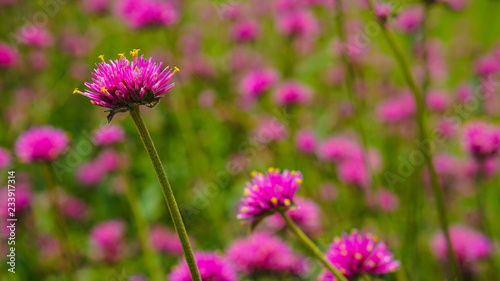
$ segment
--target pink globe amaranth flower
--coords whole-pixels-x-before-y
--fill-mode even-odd
[[[286,213],[305,233],[312,237],[315,237],[322,233],[321,218],[321,211],[318,205],[313,201],[306,198],[296,197],[294,201],[296,206],[287,210]],[[272,229],[277,230],[283,229],[286,225],[285,221],[280,215],[276,213],[266,219],[266,225]]]
[[[35,127],[28,130],[18,137],[15,146],[15,153],[22,162],[29,163],[36,161],[47,161],[51,162],[57,159],[67,148],[69,143],[69,139],[67,135],[64,131],[48,126],[42,127]]]
[[[279,238],[265,232],[255,232],[246,238],[234,241],[227,251],[228,256],[239,271],[247,275],[256,275],[260,274],[281,275],[286,274],[298,276],[304,276],[307,272],[309,267],[304,257],[302,257],[294,253],[288,244],[287,244]]]
[[[389,3],[380,3],[375,6],[375,14],[379,20],[383,23],[386,23],[389,18],[390,17],[393,10],[393,8],[391,4]]]
[[[338,172],[339,180],[344,183],[350,185],[361,187],[368,187],[370,179],[369,178],[368,172],[362,160],[355,160],[351,160],[345,161],[339,164],[338,168]]]
[[[279,105],[283,106],[287,106],[297,104],[306,104],[310,102],[312,98],[312,90],[307,86],[301,83],[292,80],[288,80],[279,85],[277,89],[274,94],[274,101]]]
[[[478,75],[485,77],[487,77],[500,71],[500,63],[497,58],[496,58],[492,56],[485,56],[476,61],[475,66],[475,70]]]
[[[178,256],[183,254],[182,246],[180,242],[176,233],[168,228],[160,225],[155,225],[157,226],[152,227],[150,237],[152,244],[156,251],[165,253],[165,254]]]
[[[207,252],[196,252],[195,257],[196,263],[200,272],[201,279],[208,281],[235,281],[239,280],[236,275],[234,268],[231,262],[217,253]],[[168,275],[168,279],[174,281],[192,281],[187,263],[184,259],[181,263],[174,267],[172,272]]]
[[[255,130],[254,135],[255,139],[260,143],[265,144],[269,143],[273,141],[278,141],[286,139],[288,135],[288,130],[286,126],[274,117],[263,117],[259,122],[258,126]]]
[[[396,210],[399,206],[399,198],[394,193],[387,189],[378,189],[375,195],[377,205],[380,210],[387,212],[392,212]]]
[[[122,259],[124,255],[125,240],[124,237],[126,229],[126,226],[124,222],[119,220],[113,220],[100,223],[93,228],[91,232],[90,237],[92,242],[95,247],[97,259],[103,261],[110,263],[116,262]]]
[[[441,118],[438,122],[436,126],[436,131],[444,138],[449,138],[453,137],[456,133],[457,125],[453,119],[447,118]]]
[[[74,57],[84,58],[88,55],[91,49],[92,45],[92,41],[84,35],[79,35],[66,32],[63,32],[62,36],[61,49],[62,49],[69,54]]]
[[[170,26],[177,22],[179,15],[176,5],[173,1],[140,0],[119,0],[116,5],[117,9],[117,14],[133,28],[137,29],[154,26]]]
[[[391,123],[399,122],[407,120],[412,118],[416,113],[416,105],[413,96],[409,93],[405,93],[398,96],[390,98],[383,102],[378,105],[376,109],[376,113],[379,119],[384,122]]]
[[[236,2],[231,2],[223,3],[219,9],[220,16],[224,19],[229,20],[234,20],[239,19],[242,13],[242,7],[241,3],[239,3],[235,1]]]
[[[316,18],[309,10],[305,9],[299,9],[297,10],[293,10],[279,14],[277,18],[277,28],[279,33],[285,36],[292,37],[312,37],[316,36],[319,32],[319,25]]]
[[[337,268],[338,268],[345,277],[351,280],[363,274],[374,275],[384,274],[396,271],[400,265],[399,261],[394,260],[393,254],[387,248],[385,242],[379,242],[377,237],[369,233],[361,235],[357,230],[353,230],[350,236],[343,232],[342,238],[334,238],[333,242],[330,246],[330,248],[326,253],[326,258]],[[324,270],[319,279],[325,281],[336,280],[331,272]]]
[[[258,69],[250,72],[245,75],[241,81],[240,86],[240,90],[243,97],[249,100],[253,100],[255,99],[271,88],[278,78],[278,74],[274,70],[270,69]]]
[[[35,50],[30,53],[28,59],[29,64],[32,70],[36,71],[40,71],[45,69],[46,68],[48,64],[48,60],[47,56],[43,51],[39,50]]]
[[[17,50],[6,44],[2,43],[0,43],[0,68],[11,68],[15,66],[19,61],[19,57],[17,51]]]
[[[30,46],[43,48],[52,46],[54,42],[54,39],[51,33],[44,27],[36,25],[25,25],[19,29],[16,33],[16,37],[18,41],[22,44]]]
[[[27,184],[22,182],[18,182],[15,186],[15,190],[11,191],[7,187],[0,189],[0,218],[8,218],[9,213],[8,208],[13,206],[9,206],[8,203],[10,202],[8,199],[9,192],[14,192],[15,196],[15,206],[16,216],[20,216],[30,207],[32,200],[32,193]]]
[[[93,137],[93,141],[95,145],[102,146],[108,146],[120,143],[124,141],[125,137],[125,133],[122,127],[121,126],[113,125],[106,125],[99,128],[94,132]]]
[[[467,5],[469,1],[467,0],[445,0],[441,2],[443,2],[446,3],[448,8],[455,11],[463,10]]]
[[[345,136],[333,136],[321,142],[318,148],[317,153],[318,158],[324,161],[331,161],[337,163],[343,162],[347,160],[357,159],[362,158],[363,153],[362,149],[359,144]]]
[[[254,20],[240,20],[232,25],[231,30],[231,38],[236,41],[239,42],[251,42],[256,40],[259,35],[259,31],[260,31],[258,22]]]
[[[300,152],[308,154],[310,153],[314,153],[314,152],[316,148],[316,144],[317,142],[315,134],[311,131],[307,129],[303,129],[299,131],[298,131],[295,137],[295,143],[297,148]]]
[[[441,91],[437,90],[432,90],[427,93],[426,98],[426,104],[430,111],[441,112],[445,111],[448,107],[450,103],[450,100],[446,92]]]
[[[94,161],[90,161],[85,163],[84,163],[77,169],[76,174],[76,179],[82,184],[89,187],[93,187],[99,185],[105,178],[108,174],[108,170],[103,167],[101,163]]]
[[[326,201],[328,202],[336,200],[338,196],[338,192],[337,188],[334,184],[329,182],[326,182],[321,184],[320,183],[318,195],[319,196],[319,200]]]
[[[466,150],[476,159],[484,159],[493,156],[497,154],[500,147],[500,129],[497,127],[485,122],[481,121],[475,121],[467,124],[464,131],[464,141]]]
[[[237,218],[242,220],[246,223],[252,223],[258,221],[264,217],[273,213],[279,210],[286,210],[293,205],[294,201],[295,192],[302,182],[302,175],[300,172],[285,170],[281,173],[279,169],[270,168],[263,174],[252,171],[252,180],[245,185],[244,196],[241,200],[241,204]]]
[[[0,170],[2,170],[8,168],[11,164],[11,156],[9,151],[1,147],[0,148]]]
[[[449,227],[450,237],[453,251],[460,265],[465,272],[469,272],[474,262],[492,255],[493,246],[490,241],[485,235],[478,231],[463,225],[456,224]],[[443,233],[437,233],[433,238],[431,242],[431,249],[433,253],[441,262],[446,263],[447,261],[447,246]]]
[[[421,25],[423,21],[424,15],[424,10],[422,6],[413,6],[409,7],[404,10],[396,17],[395,24],[398,29],[404,32],[412,33],[418,30]]]
[[[107,12],[109,10],[111,2],[110,0],[82,0],[81,2],[81,6],[87,13],[92,14],[103,14]]]
[[[77,198],[67,194],[61,194],[59,197],[59,210],[68,218],[80,221],[85,220],[88,216],[88,212],[89,208],[88,204],[81,200]]]
[[[490,157],[482,160],[477,162],[477,159],[468,159],[463,166],[463,170],[464,174],[472,180],[476,180],[477,176],[488,177],[493,177],[498,173],[500,166],[499,160],[495,157]]]
[[[131,62],[121,53],[120,58],[113,61],[105,62],[103,56],[100,56],[103,62],[98,63],[94,69],[92,83],[86,82],[85,84],[88,88],[85,92],[81,92],[75,89],[74,93],[78,93],[91,99],[91,103],[99,106],[109,108],[108,122],[110,121],[117,112],[122,112],[130,110],[133,106],[144,105],[153,108],[174,84],[168,82],[178,70],[176,67],[173,72],[168,66],[162,70],[163,63],[155,63],[151,57],[147,61],[143,55],[138,56],[138,48],[131,52],[133,58]]]
[[[475,93],[474,92],[474,88],[471,84],[467,83],[462,83],[464,84],[459,85],[456,90],[456,97],[459,103],[464,104],[469,101],[472,101],[474,97]]]
[[[198,103],[201,107],[206,108],[210,108],[210,110],[215,103],[217,99],[217,95],[215,91],[212,89],[208,89],[201,92],[198,98]]]
[[[99,153],[95,160],[96,165],[99,165],[108,172],[110,172],[117,171],[124,161],[123,156],[118,152],[112,149],[107,149]]]

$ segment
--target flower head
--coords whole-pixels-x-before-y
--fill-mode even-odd
[[[101,162],[94,161],[90,161],[82,164],[77,170],[75,175],[77,180],[83,185],[91,187],[96,186],[101,183],[108,174],[108,171],[103,166]]]
[[[245,75],[242,80],[240,84],[240,90],[243,96],[247,100],[253,100],[260,96],[272,86],[276,81],[278,77],[277,73],[271,69],[265,69],[263,70],[254,70]]]
[[[166,93],[175,84],[169,82],[178,69],[171,70],[168,66],[162,70],[163,63],[155,63],[152,58],[145,59],[143,55],[138,56],[139,48],[130,52],[133,60],[129,61],[124,54],[119,54],[120,58],[113,61],[105,62],[104,56],[98,56],[103,61],[96,65],[97,69],[94,69],[92,83],[86,82],[88,89],[82,92],[75,88],[74,92],[90,98],[92,104],[108,108],[110,113],[108,117],[109,122],[117,112],[122,112],[131,110],[134,106],[143,105],[150,107],[155,106]]]
[[[15,147],[16,154],[22,162],[29,163],[36,161],[54,161],[65,151],[69,143],[69,139],[66,133],[58,129],[48,126],[43,127],[35,127],[28,130],[18,137]]]
[[[482,159],[490,157],[497,154],[500,148],[500,129],[489,124],[485,122],[477,121],[470,123],[466,126],[464,136],[464,140],[466,148],[470,154],[474,157],[478,159]]]
[[[93,141],[96,145],[100,146],[104,146],[111,145],[123,142],[125,138],[125,133],[123,129],[119,126],[113,125],[108,125],[100,128],[95,131],[93,135]]]
[[[152,227],[150,236],[153,247],[159,252],[163,252],[170,255],[182,255],[183,251],[182,252],[182,247],[176,233],[166,227],[159,225],[155,225],[157,226]]]
[[[314,153],[316,146],[317,141],[316,138],[315,134],[311,131],[307,129],[303,129],[298,132],[297,133],[295,137],[295,143],[298,150],[303,153]]]
[[[4,169],[10,166],[11,162],[11,156],[9,151],[1,147],[0,148],[0,170]]]
[[[202,280],[207,281],[234,281],[238,280],[237,276],[231,263],[223,257],[216,253],[208,252],[199,252],[195,253],[195,257],[196,263],[199,269]],[[188,266],[186,261],[184,260],[174,268],[172,272],[169,274],[168,279],[174,281],[192,281]]]
[[[412,96],[411,93],[404,93],[404,94],[394,97],[388,99],[379,104],[376,109],[377,115],[380,120],[384,122],[390,123],[394,123],[399,122],[410,119],[416,112],[416,105]]]
[[[451,243],[453,251],[455,254],[459,263],[463,270],[468,271],[473,263],[480,259],[487,257],[491,255],[493,246],[487,237],[483,234],[466,226],[460,225],[453,225],[449,227]],[[440,261],[445,262],[447,261],[447,248],[445,239],[443,233],[438,233],[433,238],[431,244],[433,253]]]
[[[395,22],[397,27],[401,30],[408,33],[412,33],[418,30],[423,21],[424,15],[424,11],[423,7],[419,6],[411,6],[400,13],[397,17]]]
[[[283,106],[308,103],[312,97],[312,92],[310,88],[296,81],[290,80],[291,81],[286,81],[279,86],[274,95],[274,99],[277,104]]]
[[[4,68],[2,67],[8,68],[13,67],[19,60],[19,56],[17,52],[17,50],[6,44],[2,43],[0,43],[0,68]]]
[[[321,211],[318,205],[313,201],[305,198],[299,197],[295,197],[295,203],[296,207],[290,209],[285,212],[290,218],[295,223],[307,234],[313,237],[317,236],[321,233],[322,229],[321,222]],[[284,220],[280,215],[276,213],[268,218],[266,222],[269,227],[276,230],[279,230],[284,228],[286,224]]]
[[[247,186],[244,191],[244,197],[241,201],[240,212],[237,217],[248,223],[252,223],[259,220],[267,215],[271,214],[279,210],[285,210],[292,206],[295,193],[302,182],[302,175],[300,172],[284,170],[281,174],[280,169],[269,168],[264,174],[253,172],[251,181],[247,182]]]
[[[241,21],[234,23],[231,29],[231,36],[235,41],[240,42],[251,42],[256,40],[259,34],[259,25],[257,21],[251,20],[241,20]]]
[[[253,275],[261,273],[276,275],[289,274],[291,275],[302,276],[308,271],[308,265],[305,258],[294,253],[288,244],[287,244],[279,238],[265,232],[255,232],[246,238],[237,240],[230,246],[227,252],[228,256],[233,262],[239,271],[249,275]]]
[[[343,233],[342,238],[335,238],[326,254],[327,259],[349,279],[364,274],[369,274],[371,275],[388,273],[397,270],[400,264],[399,261],[394,260],[392,253],[388,250],[384,242],[379,242],[377,237],[369,233],[362,235],[358,233],[355,229],[350,235]],[[325,281],[330,280],[336,280],[331,272],[325,270],[319,279]]]
[[[121,0],[117,2],[117,12],[131,27],[136,29],[155,26],[170,26],[176,22],[179,17],[179,13],[173,1],[138,0]]]
[[[25,25],[18,30],[16,34],[17,40],[21,43],[29,46],[38,47],[48,47],[54,44],[54,39],[51,33],[45,28],[41,26],[37,25]]]
[[[91,239],[97,250],[97,259],[102,260],[109,262],[114,262],[118,261],[123,257],[124,251],[124,245],[125,243],[124,238],[126,227],[125,222],[118,220],[114,220],[101,223],[96,226],[92,229],[91,235]]]

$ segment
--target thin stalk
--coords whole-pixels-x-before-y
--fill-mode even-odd
[[[183,250],[185,258],[189,268],[193,281],[201,281],[199,270],[198,270],[190,242],[177,204],[166,174],[149,132],[144,121],[141,116],[139,107],[136,107],[129,112],[138,131],[145,148],[151,161],[159,182],[170,213]]]
[[[64,273],[66,280],[70,281],[74,281],[78,279],[74,275],[73,254],[68,237],[66,224],[64,219],[60,213],[58,208],[59,204],[59,198],[57,193],[55,176],[53,168],[51,163],[47,162],[42,163],[42,172],[44,179],[46,185],[48,189],[48,194],[50,202],[50,206],[55,225],[56,230],[56,234],[61,244],[61,250],[63,257],[62,262],[63,260]]]
[[[423,145],[422,146],[425,162],[430,172],[431,183],[439,218],[440,225],[444,234],[447,246],[448,257],[451,268],[453,274],[453,278],[459,281],[463,279],[462,275],[460,273],[458,263],[452,248],[451,240],[449,235],[447,215],[444,200],[443,190],[440,185],[433,163],[433,157],[429,146],[424,144],[429,140],[427,133],[425,114],[426,111],[421,90],[417,85],[413,76],[409,63],[391,31],[387,29],[385,24],[377,20],[381,28],[383,34],[396,60],[399,65],[405,79],[413,94],[417,108],[417,115],[416,117],[418,125],[420,140]],[[368,0],[368,4],[373,14],[375,14],[373,0]]]
[[[354,82],[356,77],[352,61],[349,58],[347,51],[347,41],[344,26],[344,21],[343,4],[342,0],[337,0],[336,5],[336,12],[337,10],[336,21],[337,31],[339,35],[342,55],[342,59],[346,72],[345,80],[346,84],[346,89],[351,103],[354,107],[355,115],[355,123],[356,129],[361,138],[361,142],[364,153],[363,161],[369,175],[370,182],[368,186],[372,187],[374,183],[373,175],[368,159],[368,146],[366,134],[362,124],[363,109],[359,101],[355,96]]]
[[[121,173],[125,180],[126,196],[134,218],[136,225],[140,242],[142,247],[144,261],[152,279],[156,281],[161,281],[165,280],[165,275],[160,265],[158,256],[152,245],[150,238],[150,228],[146,218],[142,215],[140,206],[139,201],[139,197],[131,183],[130,179],[125,170],[122,169]]]
[[[330,263],[319,249],[301,229],[295,224],[285,212],[281,211],[280,214],[285,221],[288,227],[301,242],[311,251],[314,255],[327,269],[333,273],[336,278],[340,281],[347,281],[346,277],[335,268],[335,266]]]

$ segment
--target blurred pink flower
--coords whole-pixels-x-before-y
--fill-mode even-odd
[[[262,95],[265,91],[269,90],[272,85],[277,81],[278,75],[275,70],[269,69],[262,69],[264,70],[257,69],[259,70],[254,70],[246,74],[242,79],[240,83],[240,90],[244,98],[249,100],[253,100]]]
[[[402,11],[396,18],[395,23],[396,27],[402,31],[410,33],[415,32],[419,28],[423,21],[424,14],[424,10],[422,6],[411,6]]]
[[[459,85],[456,90],[456,96],[458,100],[461,104],[464,104],[469,101],[472,101],[474,97],[474,88],[471,84],[467,83],[462,83],[464,84]]]
[[[377,106],[376,111],[378,117],[382,122],[392,123],[404,121],[412,118],[416,113],[416,107],[413,96],[409,93],[406,92],[402,94],[388,99],[382,102]]]
[[[154,225],[151,230],[151,240],[152,244],[156,251],[166,253],[164,254],[179,256],[183,253],[182,247],[178,238],[177,233],[164,226],[160,225]]]
[[[90,162],[83,163],[77,170],[75,175],[78,182],[86,186],[92,187],[96,186],[102,182],[108,174],[108,170],[103,167],[101,163],[93,161],[88,161]]]
[[[308,236],[315,237],[321,234],[322,230],[321,219],[321,211],[318,205],[313,201],[309,199],[300,197],[297,196],[294,200],[296,206],[291,208],[286,211],[286,213]],[[270,228],[274,230],[280,230],[286,227],[286,224],[284,220],[281,215],[277,213],[273,215],[268,217],[266,221],[266,225]]]
[[[238,279],[234,268],[231,261],[217,253],[207,252],[196,252],[195,257],[196,263],[202,280],[213,281],[237,281]],[[168,275],[168,279],[174,281],[192,281],[187,263],[184,259],[178,265],[173,268],[172,272]]]
[[[105,146],[117,144],[123,142],[125,138],[125,133],[122,127],[121,127],[117,125],[106,125],[99,128],[94,132],[93,137],[93,143],[99,146]]]
[[[314,152],[316,148],[316,144],[317,142],[315,134],[311,131],[307,129],[302,129],[296,133],[295,139],[295,143],[298,150],[300,152],[308,154],[309,153],[314,153]]]
[[[232,39],[238,42],[251,42],[256,40],[259,35],[260,27],[259,29],[259,24],[257,21],[253,20],[241,20],[239,21],[234,23],[231,28],[231,35]]]
[[[43,48],[52,46],[54,42],[54,39],[51,33],[44,27],[36,25],[26,25],[17,30],[16,35],[17,40],[21,43],[30,46]]]
[[[59,197],[59,209],[63,214],[69,218],[80,221],[86,219],[88,215],[88,211],[89,207],[87,203],[77,198],[67,194],[61,194]]]
[[[361,148],[358,143],[352,140],[345,136],[333,136],[321,142],[317,150],[317,155],[321,160],[325,160],[332,161],[338,163],[354,159],[362,159],[363,152]]]
[[[108,11],[110,8],[111,1],[109,0],[81,0],[81,6],[87,13],[94,14],[102,14]]]
[[[370,181],[369,176],[363,161],[359,160],[349,160],[343,162],[339,164],[338,168],[338,172],[339,180],[344,183],[350,185],[361,187],[367,187]]]
[[[390,17],[393,10],[392,5],[389,3],[380,3],[375,6],[375,14],[379,20],[383,23],[387,22],[387,21]]]
[[[212,89],[208,89],[201,92],[198,98],[198,104],[202,107],[206,108],[210,108],[215,104],[217,97],[217,96],[214,90]]]
[[[19,136],[16,142],[15,147],[16,154],[22,162],[29,163],[36,161],[48,161],[50,162],[56,160],[60,155],[66,151],[69,143],[69,138],[65,132],[49,126],[45,126],[43,127],[35,127],[28,130]]]
[[[17,50],[6,44],[2,43],[0,43],[0,68],[11,68],[15,66],[19,61],[19,57],[17,51]]]
[[[307,86],[299,82],[293,80],[289,80],[281,83],[278,87],[274,94],[274,100],[278,105],[285,106],[297,104],[306,104],[310,102],[312,98],[312,90]]]
[[[497,58],[496,58],[492,56],[486,56],[477,60],[475,64],[475,69],[477,74],[484,77],[487,77],[500,71],[500,63]]]
[[[290,37],[312,37],[316,36],[319,32],[319,25],[314,15],[309,11],[305,9],[300,9],[298,10],[292,10],[287,12],[281,13],[277,16],[277,28],[280,34]]]
[[[285,208],[287,209],[293,205],[294,201],[295,192],[302,182],[302,174],[299,172],[285,170],[281,173],[279,169],[269,168],[264,174],[253,172],[251,181],[247,182],[244,191],[244,197],[241,201],[237,218],[243,220],[244,223],[251,223],[274,212],[279,208]]]
[[[493,246],[487,237],[483,234],[473,229],[463,225],[456,224],[449,227],[452,248],[463,271],[467,272],[471,270],[471,266],[477,261],[492,255]],[[447,248],[445,239],[443,233],[438,233],[433,238],[431,244],[431,249],[433,253],[441,262],[446,263],[447,259]]]
[[[0,170],[2,170],[8,168],[11,164],[12,157],[9,151],[1,147],[0,148]]]
[[[399,261],[395,260],[392,253],[387,249],[386,245],[383,241],[379,242],[377,237],[369,233],[362,235],[358,233],[355,229],[350,235],[343,233],[341,238],[336,237],[330,246],[330,248],[326,253],[326,257],[335,267],[339,269],[344,276],[351,280],[364,274],[373,275],[385,274],[396,271],[400,265]],[[334,281],[336,279],[330,271],[324,270],[319,279],[322,281]]]
[[[263,117],[259,122],[259,123],[253,134],[254,134],[256,141],[263,144],[269,143],[274,141],[278,141],[286,139],[288,135],[288,130],[286,126],[274,117]]]
[[[118,14],[133,28],[138,29],[153,26],[169,26],[177,22],[179,15],[175,2],[170,0],[166,1],[146,0],[118,0],[116,5]]]
[[[447,109],[451,102],[446,92],[438,90],[431,90],[427,93],[426,98],[426,104],[428,108],[430,111],[441,112],[445,111]]]
[[[228,256],[236,266],[238,270],[247,275],[251,275],[261,272],[267,273],[276,276],[281,276],[285,274],[300,276],[304,276],[307,272],[309,267],[304,257],[299,256],[293,252],[291,248],[283,241],[279,238],[264,232],[255,232],[246,238],[234,241],[227,251]]]
[[[27,183],[21,182],[19,181],[14,185],[16,189],[11,191],[15,194],[15,213],[16,217],[20,217],[30,208],[32,200],[32,193]],[[10,201],[8,200],[9,196],[8,197],[10,191],[7,186],[0,189],[0,218],[7,219],[9,213],[8,208],[13,206],[9,206],[8,204]],[[3,227],[2,232],[7,229]]]
[[[465,147],[472,156],[477,159],[484,159],[493,156],[497,154],[500,148],[500,128],[498,127],[482,121],[475,121],[467,123],[464,132],[464,139]]]
[[[112,263],[120,261],[124,257],[125,249],[125,239],[124,239],[126,227],[125,222],[118,220],[113,220],[100,223],[93,228],[90,235],[91,240],[95,248],[96,254],[95,258],[101,261]]]
[[[108,172],[112,172],[118,170],[121,165],[125,162],[127,162],[122,158],[127,157],[112,149],[109,148],[105,150],[101,151],[94,161],[96,164],[104,169]]]
[[[392,212],[396,210],[399,206],[399,199],[396,194],[387,189],[386,189],[380,188],[382,189],[378,189],[375,195],[378,208],[386,212]]]
[[[28,59],[29,64],[31,68],[35,71],[40,71],[46,69],[46,68],[48,64],[48,60],[47,56],[43,51],[39,50],[35,50],[31,52],[30,53]]]

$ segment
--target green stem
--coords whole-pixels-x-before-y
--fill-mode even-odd
[[[358,133],[361,139],[361,142],[364,153],[363,160],[368,173],[370,181],[369,186],[372,187],[374,183],[374,179],[368,159],[368,143],[362,121],[363,119],[363,109],[355,95],[354,82],[356,77],[352,61],[349,59],[349,55],[347,52],[347,41],[344,26],[344,17],[342,0],[337,0],[336,5],[336,12],[337,10],[336,21],[337,31],[339,35],[342,55],[342,60],[346,71],[346,75],[345,79],[347,92],[352,105],[354,106],[355,115],[354,122]]]
[[[285,212],[281,211],[280,214],[285,221],[288,227],[301,242],[311,251],[314,255],[327,269],[333,273],[336,278],[340,281],[347,281],[346,277],[335,268],[335,266],[330,263],[319,249],[301,229],[295,224]]]
[[[51,163],[45,161],[42,165],[42,171],[45,183],[48,189],[48,194],[50,202],[50,206],[55,225],[56,234],[61,244],[62,259],[64,264],[64,273],[66,277],[66,280],[71,281],[77,280],[73,273],[74,271],[74,266],[73,261],[74,257],[69,241],[66,224],[64,219],[59,211],[59,199],[56,187],[57,185],[56,183],[54,171]]]
[[[413,94],[417,108],[417,113],[416,120],[418,124],[419,134],[426,165],[430,171],[431,183],[439,218],[440,225],[445,236],[449,261],[453,274],[453,278],[459,281],[463,279],[462,275],[460,273],[458,263],[452,248],[451,240],[449,235],[447,215],[444,200],[443,190],[440,185],[433,163],[432,153],[429,146],[424,144],[431,139],[429,139],[427,133],[425,113],[426,110],[421,89],[417,86],[408,61],[391,31],[387,29],[386,25],[382,22],[378,21],[384,36],[402,72],[405,79]],[[373,0],[368,0],[368,4],[372,12],[375,14],[374,9]]]
[[[144,260],[151,276],[153,279],[151,280],[160,281],[165,280],[165,275],[160,265],[159,260],[157,254],[152,245],[150,238],[150,228],[146,218],[142,215],[140,206],[139,201],[139,197],[131,183],[130,179],[123,169],[122,174],[126,182],[126,187],[125,185],[127,199],[132,212],[132,214],[136,224],[140,242],[143,250]]]
[[[176,230],[184,253],[185,258],[189,268],[193,281],[201,281],[200,273],[199,273],[191,246],[184,224],[171,187],[168,181],[167,176],[148,130],[144,121],[141,116],[139,107],[135,107],[129,112],[138,131],[145,148],[151,161],[159,182]]]

